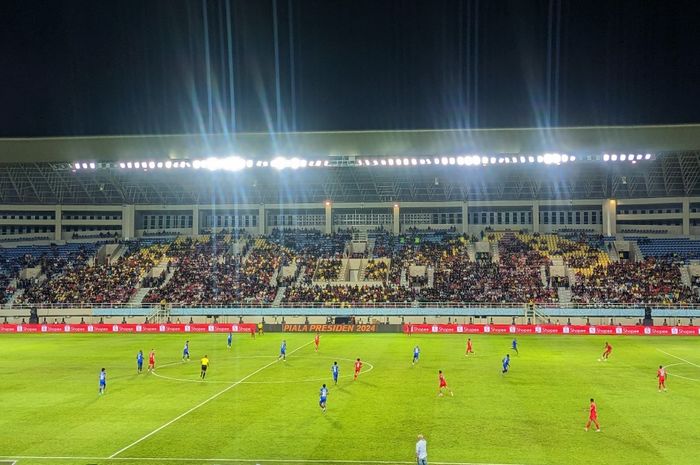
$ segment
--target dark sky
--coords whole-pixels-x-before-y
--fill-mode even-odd
[[[497,127],[700,123],[700,0],[680,0],[502,0],[276,0],[281,130],[332,130]],[[0,5],[0,137],[78,135],[174,133],[210,131],[267,131],[278,127],[273,0],[230,0],[230,16],[225,0],[208,0],[206,35],[202,0],[89,0],[1,0]],[[232,50],[228,48],[227,23],[230,23]],[[207,41],[211,73],[207,78]],[[232,112],[231,88],[235,104]]]

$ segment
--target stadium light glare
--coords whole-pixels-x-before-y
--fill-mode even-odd
[[[508,164],[512,161],[511,160],[509,157],[505,157],[504,160],[505,163]]]
[[[199,169],[201,165],[199,160],[195,160],[193,164],[193,166],[195,169]],[[169,159],[168,161],[166,161],[164,165],[166,169],[170,169],[172,167],[172,163]]]
[[[329,164],[329,161],[325,160],[327,161],[324,161],[323,166],[327,166],[325,167],[329,166],[330,162]]]
[[[382,159],[381,161],[380,159],[380,165],[382,166],[386,166],[387,164],[386,160]]]
[[[480,162],[485,165],[489,163],[489,158],[487,157],[481,157]]]
[[[491,157],[490,159],[490,163],[493,164],[495,164],[497,161],[495,157]]]
[[[642,155],[641,154],[637,154],[636,156],[636,160],[640,160],[642,159]]]
[[[464,165],[465,161],[463,156],[459,156],[456,158],[457,164],[457,165],[462,166]]]
[[[416,166],[418,163],[418,161],[414,158],[413,157],[410,161],[412,166]]]
[[[561,161],[564,163],[567,163],[569,160],[569,156],[567,154],[563,154],[561,157]]]
[[[625,161],[626,159],[626,154],[621,154],[620,157],[620,161]]]
[[[603,161],[607,162],[608,161],[610,160],[610,155],[606,153],[606,154],[603,155]]]
[[[529,163],[533,163],[535,162],[535,158],[532,156],[528,156],[528,161]]]
[[[524,156],[520,156],[520,163],[526,163],[526,157]]]
[[[275,169],[281,170],[285,168],[287,165],[287,160],[283,157],[279,157],[279,156],[275,158],[270,162],[270,166]]]
[[[380,163],[375,159],[373,160],[372,161],[373,165],[376,166]]]
[[[163,166],[163,162],[157,162],[156,165],[157,168],[162,168]]]
[[[154,161],[150,161],[148,164],[148,166],[150,169],[154,169],[156,166],[155,162]]]
[[[446,157],[441,157],[440,160],[441,164],[446,165],[448,164],[448,158]]]
[[[394,159],[391,159],[391,158],[387,160],[388,165],[390,166],[394,166]]]
[[[126,168],[126,164],[124,162],[120,162],[119,165],[120,168],[122,169]]]
[[[569,158],[571,162],[574,162],[576,159],[576,157],[572,155],[573,156],[569,156],[571,157]]]
[[[646,160],[650,160],[651,158],[651,154],[647,153],[644,158]]]
[[[395,161],[395,164],[398,166],[402,166],[403,163],[402,160],[397,158]]]
[[[246,160],[245,164],[246,166],[246,168],[252,168],[254,165],[254,161],[252,160]]]
[[[427,165],[431,165],[432,163],[430,159],[427,159],[425,160]]]
[[[518,163],[518,158],[514,156],[513,156],[511,160],[512,163]]]
[[[74,165],[74,168],[77,170],[79,170],[81,167],[80,163],[76,162]]]
[[[544,157],[541,155],[540,155],[536,157],[537,163],[543,163],[544,161]]]
[[[134,168],[136,169],[140,169],[141,167],[141,163],[137,161],[138,162],[134,162]]]
[[[610,158],[612,162],[613,161],[617,161],[617,154],[612,154]]]
[[[455,165],[456,161],[455,157],[449,157],[448,160],[448,164],[451,165]]]
[[[498,159],[498,163],[501,164],[505,163],[504,162],[504,158],[503,157],[499,157]]]
[[[406,158],[403,159],[403,164],[407,166],[408,164],[409,166],[409,160]]]
[[[94,162],[90,162],[89,165],[90,169],[94,169],[93,170],[96,168],[96,164]]]

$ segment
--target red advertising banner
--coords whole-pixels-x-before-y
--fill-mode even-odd
[[[250,333],[256,331],[256,324],[241,324],[218,323],[214,324],[19,324],[0,324],[0,333],[185,333],[189,332],[196,333],[225,333],[229,332],[244,333]]]
[[[464,324],[466,325],[452,324],[404,324],[403,333],[420,334],[550,334],[573,335],[651,335],[674,336],[700,336],[700,327],[696,326],[624,326],[602,325],[597,326],[577,325],[553,325],[549,324],[537,325],[506,325],[500,324],[488,325]]]

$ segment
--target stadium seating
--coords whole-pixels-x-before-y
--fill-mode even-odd
[[[633,237],[625,236],[625,240],[636,240],[642,253],[646,257],[672,257],[677,260],[684,261],[700,258],[700,240],[691,240],[688,238],[661,238]]]
[[[566,267],[578,276],[571,286],[571,300],[575,303],[685,303],[698,301],[696,289],[681,284],[678,261],[700,255],[700,241],[674,239],[642,241],[649,257],[640,263],[610,263],[603,237],[575,231],[562,234],[528,234],[520,232],[487,232],[485,239],[489,252],[475,258],[473,239],[452,231],[412,231],[395,236],[383,231],[370,231],[367,236],[372,244],[370,258],[362,258],[361,273],[356,279],[344,266],[351,234],[324,235],[316,231],[304,230],[287,231],[277,230],[268,237],[251,238],[240,232],[228,232],[196,237],[149,237],[127,242],[125,254],[111,265],[91,265],[89,259],[100,245],[88,243],[0,249],[0,302],[6,301],[15,289],[9,285],[23,267],[40,266],[47,279],[42,283],[16,282],[26,290],[16,303],[73,303],[77,304],[126,303],[139,285],[150,289],[143,303],[166,302],[175,306],[254,304],[272,305],[281,286],[287,289],[280,293],[281,303],[307,303],[327,305],[358,305],[390,302],[505,303],[553,303],[558,301],[557,287],[568,287],[573,274],[560,271]],[[161,270],[157,276],[147,276],[148,270],[167,259],[174,272],[168,280]],[[556,261],[556,277],[549,274]],[[338,276],[344,268],[346,276]],[[668,257],[671,249],[676,255]]]

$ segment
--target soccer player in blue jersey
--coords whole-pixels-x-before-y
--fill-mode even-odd
[[[332,372],[333,379],[335,384],[337,385],[339,373],[339,367],[336,360],[334,363],[331,368]]]
[[[516,355],[519,355],[517,344],[517,340],[515,337],[512,342],[512,350],[515,351]]]
[[[102,396],[105,392],[106,388],[106,372],[105,368],[102,368],[100,373],[99,376],[99,389],[98,394]]]
[[[418,346],[415,346],[413,352],[413,359],[412,363],[414,366],[417,361],[418,363],[419,358],[420,350]]]
[[[278,358],[278,359],[282,358],[285,362],[286,360],[286,340],[283,340],[280,349],[280,354]]]
[[[231,349],[232,343],[232,334],[230,331],[227,338],[227,348],[230,349]]]
[[[182,360],[185,361],[185,360],[190,361],[189,345],[189,341],[187,340],[185,344],[183,349],[183,353]]]
[[[510,359],[509,354],[506,354],[506,355],[502,362],[502,374],[504,374],[508,372],[510,364]]]
[[[139,351],[136,358],[137,362],[137,373],[142,373],[143,361],[143,354],[142,350],[139,350]]]
[[[327,400],[328,390],[325,384],[323,384],[321,389],[320,392],[320,396],[319,405],[321,408],[323,413],[327,412],[326,411],[326,404]]]

